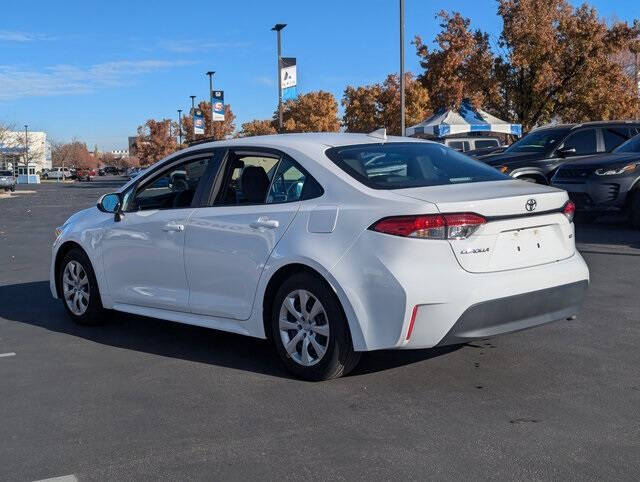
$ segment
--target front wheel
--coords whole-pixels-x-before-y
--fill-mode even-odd
[[[75,248],[69,251],[62,260],[58,273],[58,284],[65,308],[70,318],[76,323],[83,325],[93,325],[100,324],[104,319],[105,311],[102,305],[95,274],[88,256],[80,249]]]
[[[322,279],[307,273],[301,273],[292,276],[283,283],[275,297],[272,313],[272,336],[279,355],[288,370],[301,378],[316,381],[337,378],[350,372],[357,364],[360,358],[360,353],[354,351],[347,321],[343,313],[336,295]]]

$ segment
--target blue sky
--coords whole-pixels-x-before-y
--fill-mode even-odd
[[[128,137],[147,118],[177,117],[177,108],[189,109],[191,93],[202,99],[209,97],[206,70],[215,70],[214,88],[222,89],[236,116],[236,128],[245,120],[271,117],[277,102],[275,54],[275,35],[269,28],[277,22],[289,24],[283,32],[283,55],[298,57],[298,91],[329,90],[340,100],[345,85],[382,81],[387,73],[398,71],[398,0],[251,1],[221,2],[205,1],[181,2],[158,0],[152,1],[32,0],[28,2],[5,2],[0,20],[0,121],[21,127],[26,123],[34,130],[45,130],[55,140],[79,139],[104,150],[126,147]],[[435,14],[442,9],[455,9],[472,20],[472,26],[490,32],[494,45],[501,28],[495,0],[453,1],[429,0],[406,0],[406,69],[416,72],[420,69],[410,41],[416,33],[430,44],[438,30]],[[640,17],[640,1],[591,1],[602,17],[629,20]]]

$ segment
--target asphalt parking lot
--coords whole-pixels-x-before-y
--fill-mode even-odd
[[[50,297],[48,275],[53,230],[73,212],[93,204],[100,194],[115,189],[123,180],[99,178],[92,183],[48,184],[19,188],[16,195],[0,201],[0,480],[32,480],[69,475],[85,480],[341,479],[637,479],[640,467],[640,232],[627,229],[622,220],[605,220],[577,228],[577,241],[591,271],[591,287],[580,318],[451,349],[367,353],[351,376],[324,383],[309,383],[290,378],[267,342],[210,330],[116,313],[108,325],[94,328],[72,326],[60,302]]]

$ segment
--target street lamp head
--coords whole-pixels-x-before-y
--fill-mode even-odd
[[[191,95],[189,96],[191,99],[195,99],[196,97],[196,95]]]
[[[206,72],[206,75],[211,76],[215,74],[215,71],[210,71]]]
[[[275,31],[280,31],[286,27],[288,25],[286,24],[277,24],[270,30]]]

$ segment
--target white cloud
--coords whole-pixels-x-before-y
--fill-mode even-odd
[[[55,40],[55,37],[44,34],[15,31],[0,30],[0,41],[17,42],[29,42],[40,41]]]
[[[48,67],[41,71],[7,65],[0,65],[0,100],[7,100],[25,97],[68,95],[86,94],[102,88],[121,86],[131,83],[133,77],[154,72],[192,64],[194,62],[186,61],[143,60],[139,61],[117,61],[95,64],[87,68],[82,68],[71,65],[57,65]]]
[[[276,82],[273,77],[265,76],[259,76],[254,79],[256,83],[266,86],[271,87],[275,86]]]
[[[159,42],[159,47],[168,51],[179,53],[204,52],[214,50],[222,50],[242,48],[249,46],[249,42],[218,42],[199,39],[185,39],[181,40],[164,40]]]

